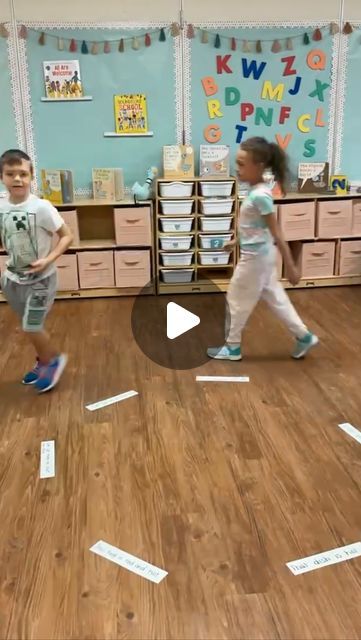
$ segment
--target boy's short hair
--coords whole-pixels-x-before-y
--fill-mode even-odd
[[[4,152],[0,157],[0,177],[2,176],[4,167],[6,165],[11,165],[9,166],[15,165],[20,163],[24,160],[30,163],[31,172],[33,172],[33,167],[31,159],[26,153],[19,149],[9,149]]]

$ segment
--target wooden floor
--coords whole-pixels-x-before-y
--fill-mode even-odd
[[[1,353],[0,419],[0,638],[13,640],[194,639],[357,639],[361,637],[361,557],[295,577],[286,566],[286,562],[361,540],[361,446],[338,428],[339,422],[349,422],[361,428],[361,290],[357,287],[293,292],[292,298],[304,318],[323,342],[304,363],[289,360],[290,338],[265,307],[259,307],[244,337],[245,360],[241,363],[210,362],[197,371],[176,372],[164,369],[147,360],[132,341],[130,318],[132,299],[114,299],[56,303],[48,324],[70,356],[69,369],[55,393],[37,397],[32,389],[20,387],[18,380],[32,359],[31,351],[15,331],[14,320],[5,304],[0,306]],[[88,548],[101,539],[167,570],[169,574],[158,586],[91,553]],[[56,440],[56,478],[39,480],[39,454],[41,440]],[[93,413],[86,411],[84,405],[131,389],[139,390],[139,396]],[[195,374],[250,375],[250,384],[196,384]]]

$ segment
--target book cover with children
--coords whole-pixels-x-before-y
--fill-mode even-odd
[[[148,132],[147,105],[147,100],[145,94],[122,94],[114,96],[115,123],[116,133],[121,134],[139,134]]]
[[[44,61],[43,64],[46,97],[52,99],[69,99],[83,97],[83,87],[80,72],[79,60],[67,60],[65,61]]]
[[[199,175],[202,177],[230,177],[230,147],[227,145],[200,145],[200,171]]]

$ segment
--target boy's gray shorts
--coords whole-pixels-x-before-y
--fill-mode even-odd
[[[1,288],[3,294],[10,306],[21,319],[23,330],[29,332],[40,332],[44,327],[45,319],[53,304],[57,290],[57,274],[55,273],[33,284],[20,284],[11,280],[4,274],[1,278]]]

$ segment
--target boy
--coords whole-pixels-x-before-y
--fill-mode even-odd
[[[27,154],[19,150],[12,149],[3,153],[0,159],[0,178],[8,192],[8,198],[0,200],[0,234],[2,244],[9,256],[6,269],[1,278],[1,289],[8,303],[21,319],[23,330],[35,349],[37,357],[35,366],[23,378],[23,384],[34,384],[39,394],[48,391],[58,383],[66,365],[67,357],[57,352],[44,329],[45,319],[53,304],[57,289],[57,280],[55,260],[67,250],[72,241],[72,234],[57,211],[49,201],[40,199],[31,193],[31,183],[33,176],[32,162]],[[55,232],[60,240],[52,251],[52,237]]]

